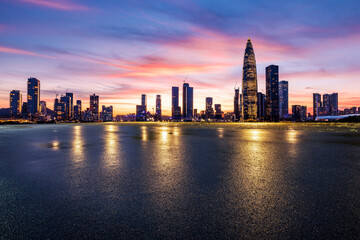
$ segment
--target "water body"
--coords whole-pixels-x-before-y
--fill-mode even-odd
[[[327,238],[360,239],[360,125],[348,124],[157,124],[110,124],[77,124],[0,126],[0,239],[46,239],[64,239],[68,238],[87,239],[101,238],[114,239],[272,239]]]

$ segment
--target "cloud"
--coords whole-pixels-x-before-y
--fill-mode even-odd
[[[29,55],[32,56],[41,57],[51,59],[55,59],[54,57],[40,54],[33,52],[20,49],[13,48],[2,46],[0,46],[0,52],[11,54]]]
[[[61,0],[19,0],[19,1],[35,5],[39,6],[44,7],[61,10],[66,11],[74,11],[85,10],[89,10],[89,8],[85,6],[76,4],[69,1]]]

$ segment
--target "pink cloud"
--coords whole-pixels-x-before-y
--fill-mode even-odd
[[[2,46],[0,46],[0,52],[11,54],[14,54],[27,55],[40,57],[52,59],[56,59],[54,57],[40,54],[33,52],[19,49],[13,48]]]
[[[50,8],[67,11],[84,10],[89,10],[89,8],[88,7],[76,4],[69,1],[59,0],[55,1],[45,0],[18,0],[27,3]]]

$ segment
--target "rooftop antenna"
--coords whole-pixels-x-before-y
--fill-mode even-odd
[[[188,74],[185,79],[182,81],[185,83],[188,77]]]
[[[56,96],[56,100],[58,97],[58,91],[57,93],[53,87],[53,91]]]
[[[235,89],[236,89],[237,83],[239,81],[236,81],[234,88]]]

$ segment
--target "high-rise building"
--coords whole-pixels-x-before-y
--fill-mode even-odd
[[[206,119],[213,119],[214,117],[214,111],[212,106],[213,104],[213,98],[211,97],[206,97],[205,106],[206,115]]]
[[[288,81],[280,81],[279,84],[279,114],[280,118],[284,118],[287,114],[288,116]]]
[[[156,95],[156,106],[155,121],[161,121],[162,114],[161,107],[161,95]]]
[[[321,106],[322,108],[321,95],[318,93],[313,93],[313,116],[314,120],[315,120],[317,116],[321,116],[322,112]]]
[[[141,105],[145,108],[145,112],[147,112],[147,95],[146,94],[142,94],[141,97]]]
[[[66,95],[65,96],[61,96],[60,101],[60,102],[65,104],[65,108],[64,119],[62,120],[70,120],[71,118],[70,113],[71,115],[71,108],[70,110],[71,104],[71,97]]]
[[[22,112],[23,117],[28,117],[29,114],[28,109],[28,103],[27,102],[23,102],[22,107],[21,114]]]
[[[191,87],[190,88],[189,83],[184,83],[183,86],[183,117],[184,121],[191,121],[193,116],[193,87]]]
[[[338,93],[334,93],[330,94],[330,111],[331,115],[335,115],[334,116],[338,115]]]
[[[40,113],[42,116],[46,116],[47,114],[47,109],[46,102],[44,101],[40,101]]]
[[[279,67],[276,65],[271,65],[267,67],[266,68],[266,118],[271,121],[279,121]]]
[[[242,116],[244,120],[257,120],[257,78],[256,63],[254,50],[251,42],[250,37],[247,41],[244,57],[243,69],[242,90],[242,95],[243,93],[242,99],[243,103],[242,110]]]
[[[105,105],[102,105],[102,109],[101,116],[102,121],[106,122],[111,121],[113,121],[113,106],[106,107]]]
[[[27,84],[27,95],[28,111],[30,115],[35,115],[40,113],[40,82],[38,79],[34,78],[29,78]]]
[[[234,105],[234,111],[235,119],[233,120],[238,121],[241,119],[240,102],[240,93],[239,88],[235,88]]]
[[[326,115],[330,115],[331,110],[330,105],[330,95],[328,94],[324,94],[323,97],[323,115],[328,116]]]
[[[70,99],[68,111],[68,115],[69,119],[75,118],[74,117],[74,94],[72,93],[66,93],[66,96]]]
[[[300,121],[306,121],[307,115],[307,107],[305,106],[296,105],[292,105],[292,113],[293,121],[299,122]]]
[[[257,113],[258,119],[259,119],[263,121],[265,118],[265,108],[266,110],[265,105],[266,99],[265,94],[261,93],[263,92],[258,92],[257,95]]]
[[[181,107],[179,105],[179,87],[172,87],[172,119],[173,121],[177,121],[181,120]]]
[[[13,117],[18,116],[21,114],[22,110],[22,95],[20,91],[18,90],[12,90],[10,93],[10,116]]]
[[[90,95],[90,110],[92,113],[93,120],[95,121],[99,120],[99,96],[94,94],[92,95]]]
[[[222,119],[223,117],[223,112],[221,110],[221,104],[215,104],[215,119],[218,121]]]
[[[82,108],[82,104],[81,100],[77,100],[76,103],[76,105],[74,107],[74,119],[79,120],[81,119]]]
[[[64,102],[56,98],[54,102],[54,107],[55,119],[58,120],[64,120],[68,117],[67,116],[66,102]],[[65,98],[66,100],[66,95]]]

